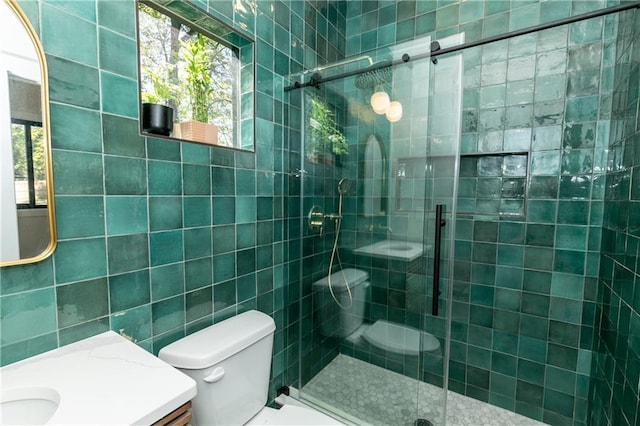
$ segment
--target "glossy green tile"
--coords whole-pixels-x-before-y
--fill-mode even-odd
[[[108,254],[109,274],[115,274],[145,268],[149,266],[149,238],[147,233],[142,234],[134,234],[119,236],[108,237],[107,241],[108,249]]]
[[[54,150],[52,154],[53,160],[53,168],[56,170],[54,184],[54,191],[56,195],[99,195],[103,194],[103,176],[102,157],[98,154],[83,153],[77,152]]]
[[[213,287],[214,293],[214,303],[217,309],[223,309],[232,306],[236,304],[236,285],[235,280],[231,280],[223,283],[217,284]]]
[[[0,362],[5,365],[25,359],[29,357],[55,349],[58,345],[56,332],[52,332],[12,344],[4,345],[2,347],[2,352],[0,355]]]
[[[200,257],[208,256],[212,254],[212,233],[211,228],[207,227],[208,228],[198,228],[188,229],[184,231],[184,245],[185,259],[192,259]]]
[[[109,0],[97,0],[97,19],[100,26],[108,28],[113,31],[115,31],[132,38],[135,36],[135,13],[134,4],[128,3],[115,4]]]
[[[23,291],[33,290],[49,286],[53,281],[53,265],[52,258],[50,257],[42,261],[27,265],[18,265],[10,267],[4,267],[0,269],[0,295],[6,295]]]
[[[189,196],[183,198],[183,204],[184,226],[186,227],[207,226],[212,224],[211,199],[210,197],[202,196]]]
[[[148,215],[147,208],[147,201],[146,197],[127,196],[128,197],[112,196],[105,197],[106,203],[106,222],[108,235],[113,235],[139,233],[148,231],[148,226],[147,219]]]
[[[211,315],[213,312],[213,291],[211,286],[185,294],[186,310],[186,321],[189,322]]]
[[[66,105],[51,103],[50,108],[51,142],[53,148],[71,150],[90,152],[101,152],[102,148],[101,139],[95,135],[100,135],[100,116],[98,112]]]
[[[183,225],[182,214],[182,197],[174,197],[166,196],[164,197],[149,197],[149,212],[150,230],[153,231],[177,229],[181,228]]]
[[[234,170],[230,168],[222,167],[214,167],[212,170],[213,195],[235,195],[235,177]]]
[[[136,94],[137,92],[137,84],[136,80],[124,77],[105,71],[100,71],[100,78],[101,106],[104,112],[134,118],[138,117],[138,106]]]
[[[54,255],[55,275],[55,281],[59,284],[105,276],[107,272],[106,242],[104,238],[86,238],[77,240],[59,241]]]
[[[65,103],[94,110],[98,110],[100,106],[99,75],[97,69],[50,55],[46,56],[49,79],[49,94],[51,102],[56,102]]]
[[[132,341],[137,342],[148,339],[152,336],[151,327],[151,305],[144,305],[138,307],[122,311],[115,313],[110,316],[111,325],[111,329],[123,336],[132,339]]]
[[[137,63],[135,59],[137,54],[135,41],[101,27],[98,29],[99,55],[100,68],[128,78],[137,79]]]
[[[177,263],[169,265],[150,268],[151,294],[151,300],[156,301],[179,294],[184,292],[185,287],[184,283],[185,279],[184,271],[184,267],[182,263]]]
[[[148,169],[149,195],[182,195],[182,168],[180,164],[172,162],[150,160],[148,163]]]
[[[129,309],[150,303],[151,299],[151,291],[149,271],[147,269],[135,272],[109,277],[109,290],[111,311],[116,312]]]
[[[234,277],[236,269],[235,258],[235,253],[226,253],[228,254],[215,255],[213,258],[214,283],[217,283],[228,280]]]
[[[107,305],[108,301],[108,290],[106,277],[98,279],[75,283],[56,287],[56,295],[58,326],[61,328],[93,320],[108,315],[109,309]]]
[[[3,345],[9,344],[28,339],[56,330],[56,320],[55,297],[53,288],[46,288],[37,290],[24,292],[17,294],[4,296],[0,297],[0,310],[2,313],[2,321],[0,324],[1,335],[0,340]]]
[[[181,161],[181,145],[173,141],[146,137],[147,149],[147,154],[149,159],[153,159],[171,161]]]
[[[104,212],[103,197],[91,196],[60,196],[56,198],[56,225],[58,237],[60,239],[78,238],[104,235],[105,231],[104,226]]]
[[[212,263],[212,257],[206,257],[200,259],[192,260],[185,263],[185,287],[187,291],[197,289],[212,284],[213,280]]]
[[[90,22],[95,23],[96,21],[96,15],[95,11],[96,3],[94,0],[86,0],[81,2],[70,0],[44,0],[43,4],[49,4],[83,19]]]
[[[80,324],[59,330],[59,341],[60,345],[67,345],[107,331],[109,330],[109,320],[107,316],[102,318]]]
[[[147,178],[146,161],[139,159],[111,156],[105,156],[104,160],[105,170],[104,175],[106,195],[146,195],[147,191]]]
[[[43,3],[41,15],[41,36],[43,47],[47,53],[53,55],[87,65],[94,66],[98,66],[97,53],[97,46],[96,25]],[[77,36],[82,33],[82,37]]]
[[[144,139],[139,134],[138,121],[108,114],[102,114],[102,120],[103,124],[102,131],[104,147],[104,153],[132,157],[144,157],[145,151]]]
[[[175,231],[153,232],[149,234],[149,239],[150,261],[151,266],[155,266],[178,262],[183,260],[183,231]]]
[[[185,321],[185,295],[180,295],[175,297],[154,303],[151,305],[152,317],[152,330],[154,337],[160,334],[184,325]]]
[[[183,177],[184,195],[207,195],[211,194],[210,173],[210,168],[207,166],[185,164],[183,167]]]

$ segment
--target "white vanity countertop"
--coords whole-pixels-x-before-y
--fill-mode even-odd
[[[196,394],[196,384],[192,379],[113,331],[109,331],[0,368],[0,385],[3,392],[12,388],[47,387],[55,390],[61,395],[58,408],[47,424],[68,425],[112,425],[151,424],[193,398]]]

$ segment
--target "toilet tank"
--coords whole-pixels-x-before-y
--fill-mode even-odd
[[[195,380],[197,384],[197,395],[192,401],[193,425],[241,425],[245,423],[261,410],[267,402],[275,323],[272,318],[265,314],[257,311],[248,311],[213,325],[183,338],[161,349],[158,355],[160,359],[175,367]]]
[[[361,326],[364,319],[366,291],[369,285],[367,281],[369,275],[364,271],[350,268],[331,273],[331,279],[329,283],[329,275],[313,283],[314,293],[314,309],[319,311],[320,331],[323,336],[343,338],[348,336]],[[328,285],[331,284],[331,292]]]

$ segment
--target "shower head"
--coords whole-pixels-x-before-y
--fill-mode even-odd
[[[373,89],[377,85],[388,81],[391,74],[391,65],[384,65],[384,63],[379,66],[375,65],[370,68],[376,68],[369,71],[364,72],[358,75],[355,81],[355,86],[359,89]]]
[[[340,195],[344,195],[348,193],[350,190],[352,185],[352,181],[348,179],[341,179],[338,184],[338,191]]]

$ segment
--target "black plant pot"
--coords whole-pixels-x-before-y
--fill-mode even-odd
[[[160,135],[169,136],[173,129],[173,108],[164,105],[151,103],[142,103],[142,122],[143,132]]]

